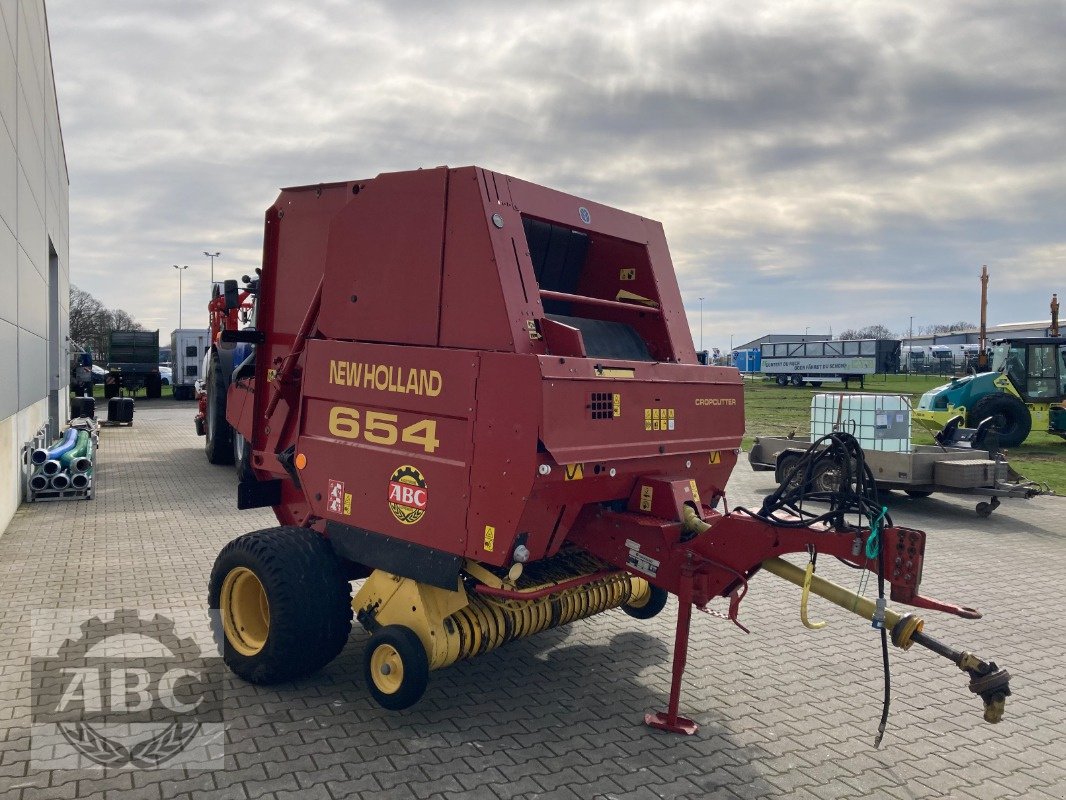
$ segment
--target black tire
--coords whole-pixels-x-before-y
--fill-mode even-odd
[[[215,638],[231,671],[249,682],[267,685],[302,678],[325,666],[340,653],[349,638],[352,617],[351,588],[344,576],[344,565],[324,538],[308,528],[278,527],[245,534],[226,545],[216,559],[209,581],[209,601]],[[248,581],[248,573],[255,577],[266,603],[265,620],[238,614],[237,580]]]
[[[824,382],[820,381],[812,381],[811,380],[810,385],[815,388],[820,388]]]
[[[797,387],[801,387],[805,385],[805,383],[801,376],[795,375],[791,377],[791,381],[792,385]]]
[[[934,491],[926,490],[905,489],[904,491],[906,495],[912,498],[919,499],[926,498],[932,495]]]
[[[423,695],[428,685],[429,671],[428,658],[422,642],[412,630],[402,625],[390,625],[380,629],[372,635],[364,649],[364,680],[373,699],[381,706],[389,710],[403,710],[415,704]]]
[[[815,465],[812,471],[811,483],[813,492],[825,493],[842,491],[843,472],[837,462],[826,459]]]
[[[976,504],[975,510],[978,515],[983,518],[987,518],[991,515],[993,508],[991,504],[984,501],[982,501]]]
[[[993,417],[992,427],[998,432],[999,444],[1003,447],[1017,447],[1029,436],[1032,424],[1031,414],[1025,404],[1015,396],[1002,392],[995,392],[979,399],[968,414],[969,427],[975,427],[986,418]]]
[[[655,586],[650,586],[650,591],[647,600],[641,605],[624,604],[620,607],[622,611],[631,617],[643,620],[654,618],[662,611],[667,602],[668,594],[665,590]]]
[[[119,396],[120,392],[120,386],[117,380],[105,379],[104,388],[104,395],[105,399],[111,399]]]
[[[788,481],[789,474],[802,457],[799,453],[789,453],[785,452],[778,456],[775,471],[775,478],[779,484],[785,485],[787,481],[787,487],[791,492],[798,488],[802,483],[803,473],[799,472]]]
[[[159,399],[162,394],[162,381],[161,376],[157,373],[146,375],[145,382],[145,391],[147,399]]]
[[[207,394],[207,406],[205,424],[205,451],[208,461],[214,465],[234,464],[233,439],[234,431],[226,419],[227,387],[217,354],[213,353],[210,359],[205,387]]]
[[[245,438],[237,431],[233,431],[232,439],[233,445],[233,463],[235,464],[239,481],[245,482],[257,480],[251,468],[251,448]]]
[[[783,375],[779,375],[776,379],[777,385],[783,387],[788,385],[789,381],[788,376]]]

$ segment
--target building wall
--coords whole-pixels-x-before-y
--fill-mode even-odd
[[[1008,323],[987,327],[987,337],[989,342],[1004,338],[1042,338],[1050,336],[1050,320],[1046,324],[1042,322],[1026,323]],[[969,330],[931,336],[915,336],[912,340],[905,337],[904,344],[914,346],[948,345],[955,344],[977,344],[979,340],[979,330]]]
[[[51,418],[57,424],[65,421],[69,410],[67,337],[69,310],[68,211],[68,177],[56,98],[44,0],[0,0],[0,278],[3,288],[0,292],[0,532],[6,527],[21,499],[21,447]]]

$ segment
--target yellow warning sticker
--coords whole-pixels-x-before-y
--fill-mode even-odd
[[[352,494],[350,493],[345,493],[343,497],[343,514],[347,516],[351,516]]]
[[[695,479],[690,479],[690,483],[691,493],[693,498],[697,504],[701,503],[699,493]]]
[[[709,455],[709,464],[717,464],[721,463],[721,456],[720,451],[712,451]]]
[[[619,279],[622,281],[631,281],[635,280],[636,274],[636,268],[620,268],[620,274]]]
[[[612,396],[613,410],[613,417],[616,418],[620,417],[620,405],[621,395],[618,393],[614,393]]]
[[[492,552],[494,547],[495,527],[490,525],[486,525],[484,531],[484,550],[487,552]]]
[[[564,465],[565,479],[566,481],[583,480],[583,463],[572,464]]]
[[[677,423],[675,408],[644,408],[645,430],[648,431],[674,431]],[[618,415],[617,410],[615,415]]]
[[[652,508],[653,490],[653,486],[645,485],[641,487],[639,507],[641,511],[650,512]]]

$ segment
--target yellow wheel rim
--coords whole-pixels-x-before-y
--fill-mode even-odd
[[[239,567],[228,572],[223,582],[220,600],[220,612],[222,616],[224,632],[229,643],[239,654],[246,656],[254,656],[264,648],[269,633],[270,621],[269,604],[265,590],[257,576],[249,568]]]
[[[390,644],[380,644],[371,655],[371,675],[376,687],[384,694],[394,694],[399,690],[403,682],[404,670],[403,662],[399,652]]]
[[[645,607],[650,601],[652,596],[651,587],[649,583],[642,578],[630,577],[632,587],[630,599],[626,604],[631,608],[637,609]]]

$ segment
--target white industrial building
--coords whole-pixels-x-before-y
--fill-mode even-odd
[[[53,435],[69,412],[67,332],[69,315],[68,208],[68,176],[56,96],[44,0],[19,0],[0,3],[0,274],[5,289],[0,293],[0,532],[5,528],[21,500],[21,448],[42,426],[51,425]]]
[[[986,334],[989,342],[1003,338],[1043,338],[1051,335],[1051,320],[1043,321],[1008,323],[988,326]],[[904,334],[905,344],[917,347],[925,347],[939,345],[977,344],[980,338],[979,329],[975,328],[946,334],[930,335],[918,335],[908,339]]]

